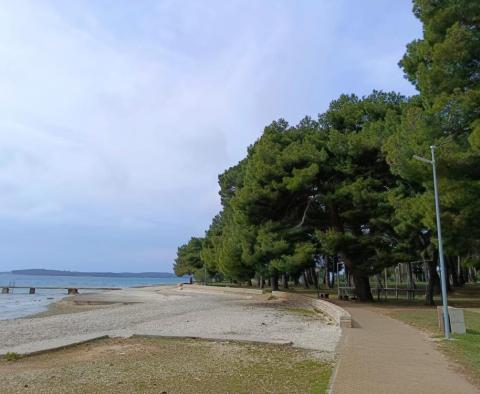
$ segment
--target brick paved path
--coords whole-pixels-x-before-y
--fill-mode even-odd
[[[436,349],[434,344],[425,334],[410,326],[384,315],[373,307],[349,303],[339,304],[351,313],[355,328],[345,329],[343,340],[338,349],[340,355],[331,392],[335,394],[374,394],[381,393],[450,394],[455,393],[470,394],[480,394],[480,388],[475,387],[467,381],[465,377],[455,371],[455,367]]]

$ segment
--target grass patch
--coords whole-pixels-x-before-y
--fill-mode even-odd
[[[4,357],[6,361],[14,361],[18,360],[22,358],[22,355],[19,354],[14,352],[7,352]]]
[[[127,339],[107,339],[70,348],[24,358],[14,363],[0,361],[0,378],[2,382],[2,392],[9,393],[29,392],[68,393],[76,392],[89,393],[207,393],[325,393],[332,371],[332,363],[321,360],[315,352],[279,345],[263,345],[237,342],[160,338],[131,338]]]
[[[449,349],[455,356],[455,358],[465,360],[467,365],[474,371],[478,381],[480,381],[480,313],[469,311],[465,311],[465,318],[467,330],[466,335],[453,335],[455,341],[446,343]]]
[[[429,308],[420,309],[416,309],[412,308],[413,309],[391,310],[388,314],[397,319],[405,322],[422,330],[427,331],[433,334],[437,335],[441,335],[441,332],[439,331],[437,323],[436,310]]]

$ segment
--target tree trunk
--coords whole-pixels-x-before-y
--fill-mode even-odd
[[[413,277],[412,266],[411,262],[409,262],[407,263],[408,271],[409,285],[412,289],[416,289],[416,285]]]
[[[327,275],[327,283],[329,288],[332,289],[334,287],[335,283],[335,271],[331,272],[328,272]]]
[[[373,297],[371,291],[368,275],[362,272],[354,270],[354,264],[352,260],[348,257],[341,253],[340,257],[345,264],[345,273],[349,279],[353,279],[355,289],[355,293],[360,301],[373,301]]]
[[[476,280],[476,271],[473,267],[469,267],[468,269],[468,273],[469,283],[474,283]]]
[[[282,275],[282,280],[284,289],[288,289],[289,288],[288,285],[288,274],[284,273]]]
[[[319,289],[319,283],[317,274],[314,267],[310,267],[310,270],[311,276],[313,279],[313,284],[317,290],[318,293]]]
[[[465,280],[464,271],[461,265],[461,260],[460,256],[457,256],[457,268],[459,285],[462,286],[465,284]]]
[[[363,273],[354,271],[352,274],[353,280],[355,287],[355,292],[357,296],[360,301],[373,301],[373,297],[371,291],[368,275]]]
[[[305,271],[302,272],[303,282],[305,289],[308,289],[309,287],[308,281],[307,278]]]
[[[299,276],[300,275],[297,274],[293,275],[293,278],[294,286],[298,286],[299,284]]]
[[[314,284],[310,269],[305,269],[305,277],[309,286]]]
[[[278,275],[276,274],[272,274],[271,279],[270,279],[272,291],[277,291],[279,290],[278,281]]]
[[[450,293],[452,291],[451,276],[451,268],[449,262],[448,256],[444,256],[445,275],[446,277],[446,288],[448,293]]]
[[[471,267],[467,267],[466,270],[467,276],[466,274],[467,278],[467,282],[470,283],[473,281],[472,269]]]
[[[459,281],[457,269],[457,265],[453,256],[448,256],[449,268],[450,273],[452,278],[452,283],[454,288],[460,286]]]
[[[425,303],[428,305],[435,306],[434,297],[435,286],[436,287],[438,288],[439,282],[439,277],[437,271],[437,265],[434,261],[430,261],[427,263],[428,273],[428,280],[426,292],[426,296]]]

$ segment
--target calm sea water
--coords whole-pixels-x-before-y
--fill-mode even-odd
[[[14,284],[18,286],[54,286],[77,287],[130,287],[142,285],[150,285],[159,284],[163,285],[176,284],[187,281],[187,278],[129,278],[107,277],[88,277],[54,276],[25,275],[5,274],[0,274],[0,287]],[[41,312],[47,309],[49,304],[63,298],[67,295],[65,290],[47,290],[37,289],[36,294],[32,295],[28,294],[29,289],[15,289],[9,294],[0,294],[0,320],[11,319]],[[82,294],[90,290],[81,290]]]

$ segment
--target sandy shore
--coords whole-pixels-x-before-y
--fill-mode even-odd
[[[144,335],[181,336],[217,339],[225,339],[255,341],[275,343],[291,343],[295,346],[318,351],[328,358],[332,356],[340,336],[340,328],[329,324],[316,314],[304,313],[284,301],[268,300],[266,296],[225,295],[183,291],[169,286],[157,287],[133,288],[69,297],[51,308],[43,316],[0,321],[0,355],[9,352],[26,353],[53,348],[104,335],[115,337],[128,337],[135,334]]]

